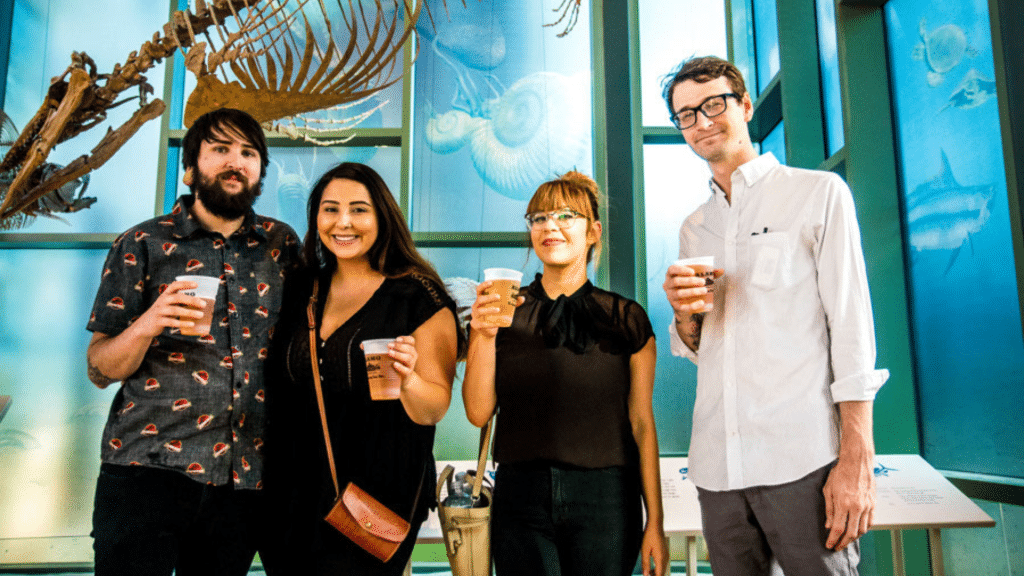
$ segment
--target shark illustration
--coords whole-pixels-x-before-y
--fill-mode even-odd
[[[917,252],[928,250],[953,250],[945,272],[949,271],[964,245],[969,243],[971,235],[982,229],[990,216],[990,205],[994,191],[993,185],[962,186],[953,176],[946,153],[941,151],[942,171],[932,179],[917,186],[907,197],[907,218],[911,246]]]
[[[898,471],[898,469],[890,468],[886,467],[883,463],[879,463],[874,469],[874,476],[877,477],[883,476],[888,477],[890,472],[894,471]]]

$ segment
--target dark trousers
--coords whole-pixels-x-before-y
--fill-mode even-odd
[[[96,489],[93,523],[96,576],[127,575],[171,575],[173,570],[179,576],[208,575],[227,576],[247,574],[262,535],[261,500],[259,491],[235,490],[233,486],[209,486],[193,480],[178,472],[139,466],[121,466],[104,463],[101,467]]]
[[[832,467],[831,463],[796,481],[776,486],[762,486],[730,491],[711,491],[698,488],[704,535],[707,542],[712,570],[716,576],[767,576],[771,573],[771,561],[776,559],[786,576],[856,576],[859,559],[859,542],[855,541],[842,551],[835,551],[825,547],[828,531],[825,527],[825,503],[822,490]]]
[[[492,512],[492,552],[498,576],[622,576],[631,574],[638,558],[642,534],[642,517],[639,472],[634,468],[620,467],[584,469],[534,464],[501,464],[497,471]]]

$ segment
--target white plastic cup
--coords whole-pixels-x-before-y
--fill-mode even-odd
[[[708,292],[704,296],[704,300],[707,305],[713,304],[714,294],[714,256],[703,256],[676,260],[673,264],[678,265],[686,266],[694,270],[695,276],[704,278]]]
[[[197,275],[182,275],[176,277],[176,280],[193,282],[197,284],[197,288],[181,290],[181,294],[201,298],[205,301],[203,307],[198,309],[204,314],[201,318],[195,319],[193,327],[182,327],[180,331],[182,335],[195,336],[204,336],[210,333],[216,297],[220,287],[220,281],[218,277]]]
[[[501,309],[499,314],[488,317],[488,323],[498,327],[507,327],[511,326],[518,298],[523,273],[516,270],[504,268],[488,268],[484,271],[484,281],[491,281],[492,285],[486,290],[485,295],[498,294],[502,297],[494,304]]]
[[[388,344],[395,342],[393,338],[363,340],[361,344],[364,353],[371,400],[387,400],[400,398],[401,379],[394,367],[394,360],[388,354]]]

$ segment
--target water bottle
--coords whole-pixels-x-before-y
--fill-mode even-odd
[[[466,480],[466,472],[460,472],[455,475],[454,482],[449,485],[449,494],[441,504],[447,507],[462,508],[471,508],[473,504],[472,497],[472,482]]]

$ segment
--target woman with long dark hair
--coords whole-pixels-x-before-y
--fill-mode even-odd
[[[498,295],[487,295],[491,282],[481,282],[473,308],[463,395],[468,419],[481,427],[497,409],[494,454],[498,466],[492,506],[492,549],[498,576],[623,576],[631,574],[640,553],[645,574],[666,574],[668,561],[663,528],[657,439],[652,404],[656,352],[653,333],[647,314],[636,302],[594,286],[587,280],[587,267],[600,250],[599,191],[595,182],[583,174],[572,172],[540,186],[529,203],[526,216],[532,248],[543,264],[543,273],[523,289],[510,328],[499,328],[488,318],[498,313]],[[646,528],[642,519],[641,505],[646,505]]]
[[[417,252],[401,212],[386,184],[373,169],[358,163],[343,163],[324,174],[312,191],[308,203],[308,228],[303,247],[305,272],[290,280],[270,363],[276,385],[268,390],[268,487],[275,514],[280,514],[282,574],[401,574],[410,557],[419,526],[426,516],[436,475],[432,453],[435,426],[449,406],[457,356],[462,342],[455,318],[455,306],[434,268]],[[329,467],[313,379],[306,308],[315,294],[314,308],[316,353],[339,488],[351,482],[413,525],[397,553],[385,563],[370,555],[323,520],[337,496]],[[371,391],[362,341],[382,338],[391,340],[387,354],[401,383],[396,392],[382,399]]]

